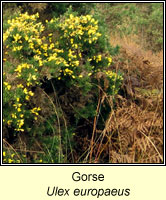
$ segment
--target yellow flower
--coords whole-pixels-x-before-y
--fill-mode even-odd
[[[6,87],[8,84],[7,82],[3,82]]]
[[[14,70],[17,72],[21,73],[23,66],[22,65],[18,65],[16,69]]]
[[[6,152],[3,151],[3,156],[5,157],[6,156]]]
[[[94,23],[94,24],[98,24],[98,23],[97,19]]]
[[[74,61],[74,64],[77,66],[79,66],[79,61]]]
[[[19,108],[16,110],[19,112],[21,112],[21,109]]]
[[[31,41],[29,44],[29,48],[33,49],[34,47],[34,45]]]
[[[99,61],[101,61],[101,57],[103,56],[99,55],[98,55],[96,59],[97,64]]]
[[[86,17],[88,21],[90,21],[92,17],[91,15],[87,15]]]
[[[35,80],[36,80],[36,76],[34,75],[32,75],[32,79]]]
[[[99,33],[97,33],[96,36],[99,37],[102,35]]]
[[[12,112],[12,116],[11,114],[12,118],[17,118],[16,114],[15,113],[13,114]]]
[[[8,162],[11,163],[14,161],[12,159],[8,159]]]
[[[16,155],[14,154],[15,153],[11,154],[11,158],[12,158]]]
[[[21,84],[17,85],[17,88],[23,88],[23,86],[24,85]]]
[[[14,36],[13,36],[15,40],[16,43],[21,37],[18,33]]]
[[[13,120],[8,120],[7,123],[9,125],[11,125],[12,121]]]
[[[9,91],[11,89],[11,85],[8,85],[7,88]]]
[[[36,107],[32,109],[31,112],[36,115],[39,115],[37,111],[41,110],[39,106],[38,108]],[[37,120],[36,118],[35,120]]]
[[[52,19],[51,18],[50,23],[53,23],[55,21]]]
[[[31,82],[27,82],[27,85],[28,87],[33,84]]]
[[[78,44],[74,44],[75,49],[78,49]]]
[[[54,43],[51,43],[49,49],[55,48],[53,47],[55,46]]]
[[[19,126],[19,130],[24,124],[24,119],[20,119],[22,120],[17,120],[17,125]]]
[[[101,61],[101,55],[98,55],[98,60]]]
[[[21,113],[20,118],[23,118],[25,116],[22,114]]]
[[[39,14],[38,11],[35,15],[36,18],[39,18]]]
[[[73,38],[70,39],[71,44],[73,44]]]
[[[29,39],[27,35],[26,34],[25,39],[27,41]]]
[[[43,63],[40,59],[39,61],[39,66],[42,66],[43,64]]]
[[[26,94],[25,98],[27,101],[31,98],[27,95]]]
[[[39,111],[42,109],[39,107],[36,109]]]
[[[73,19],[73,15],[71,13],[70,15],[70,19]]]
[[[107,58],[109,62],[108,64],[109,66],[112,62],[112,59],[113,58],[109,57]]]
[[[26,94],[28,94],[28,92],[27,88],[24,88],[23,92]]]
[[[29,91],[29,95],[32,96],[34,96],[34,93],[31,91]]]

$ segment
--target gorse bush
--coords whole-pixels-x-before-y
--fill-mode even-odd
[[[71,137],[76,127],[69,128],[65,125],[64,114],[69,116],[66,121],[67,125],[71,114],[74,116],[74,122],[78,121],[77,117],[79,113],[83,112],[85,118],[94,117],[97,103],[96,100],[99,90],[103,91],[108,95],[114,96],[118,92],[122,79],[121,75],[111,70],[112,59],[110,54],[113,50],[110,46],[104,34],[100,33],[98,24],[98,20],[91,15],[84,15],[78,16],[70,8],[62,17],[46,20],[45,24],[39,21],[39,14],[30,15],[27,13],[19,13],[12,19],[8,20],[4,26],[7,27],[3,36],[4,47],[3,84],[3,123],[5,128],[12,129],[12,134],[16,135],[21,133],[34,136],[51,135],[51,139],[44,139],[53,143],[47,145],[52,149],[48,151],[49,154],[54,153],[54,159],[51,155],[47,162],[54,160],[54,162],[62,162],[65,149],[63,145],[71,146]],[[53,98],[49,93],[53,93],[59,97],[68,94],[68,98],[72,99],[70,102],[82,103],[82,107],[71,105],[74,107],[72,111],[66,111],[63,105],[59,101],[58,106],[55,102],[56,97]],[[65,144],[68,139],[70,144]],[[63,103],[69,101],[66,98]],[[90,97],[87,96],[91,93]]]
[[[15,127],[14,131],[24,131],[23,127],[25,123],[25,119],[32,119],[32,117],[37,120],[38,111],[40,111],[40,108],[35,107],[27,110],[29,99],[35,94],[31,90],[32,86],[39,84],[38,79],[39,73],[37,68],[40,64],[35,63],[35,60],[31,60],[29,56],[34,53],[35,49],[33,49],[34,44],[37,45],[41,45],[41,40],[39,37],[40,32],[42,32],[44,28],[41,23],[35,23],[36,19],[38,15],[29,16],[25,13],[26,14],[20,14],[20,16],[8,21],[8,23],[10,26],[4,34],[3,39],[6,49],[5,54],[8,54],[16,59],[20,63],[16,66],[11,66],[14,64],[7,60],[4,65],[4,72],[5,70],[5,65],[8,71],[10,69],[9,73],[15,76],[14,80],[9,84],[8,79],[5,72],[4,73],[4,106],[5,106],[4,113],[4,123],[6,123],[10,126],[12,122],[12,127]]]

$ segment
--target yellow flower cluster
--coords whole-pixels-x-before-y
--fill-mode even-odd
[[[16,158],[16,154],[14,153],[7,155],[6,151],[3,151],[3,163],[10,163],[8,164],[15,163],[21,163],[21,161],[20,160]]]
[[[35,108],[31,109],[31,114],[32,112],[35,116],[34,119],[37,120],[37,117],[35,117],[39,115],[39,113],[38,112],[42,109],[39,107],[33,107]]]
[[[27,72],[27,76],[26,74],[27,77],[26,82],[27,82],[26,84],[28,87],[34,84],[34,83],[37,84],[38,84],[37,77],[37,75],[38,69],[37,69],[31,64],[25,63],[21,63],[23,64],[18,65],[14,71],[17,72],[16,78],[17,77],[21,77],[22,75],[23,70],[26,69],[30,69],[31,71],[32,72]],[[23,85],[18,85],[17,87],[23,88]],[[25,75],[23,75],[24,77],[25,79]]]
[[[16,104],[13,104],[13,108],[14,106],[15,108],[18,112],[21,112],[21,108],[22,104],[20,103]]]
[[[108,61],[108,67],[112,62],[112,58],[111,57],[107,57]]]
[[[24,69],[28,68],[26,69],[33,68],[33,65],[27,64],[28,63],[23,63],[19,65],[18,65],[16,69],[15,68],[15,72],[18,72],[17,76],[19,77],[21,72],[22,72],[22,69]]]
[[[25,121],[24,117],[25,119],[24,112],[25,112],[24,103],[23,105],[20,101],[20,97],[15,97],[15,103],[12,105],[14,109],[14,112],[12,108],[11,119],[6,121],[8,122],[7,123],[9,127],[13,122],[15,124],[15,128],[14,130],[18,132],[24,132],[24,130],[23,126],[25,122]],[[23,94],[24,92],[25,96],[25,100],[29,101],[31,95],[32,96],[35,94],[30,90],[29,90],[21,84],[19,84],[18,83],[17,88],[20,88]],[[5,123],[5,120],[4,121]]]
[[[67,18],[58,23],[58,19],[51,19],[49,23],[51,24],[55,24],[56,28],[58,26],[63,33],[63,34],[60,38],[61,40],[66,39],[66,47],[70,47],[66,49],[68,52],[68,59],[64,61],[62,60],[59,62],[56,62],[56,64],[60,64],[60,62],[65,65],[64,66],[68,67],[66,69],[59,71],[61,72],[63,71],[64,76],[68,75],[72,77],[71,78],[75,79],[76,77],[75,70],[76,72],[75,67],[78,67],[80,64],[80,59],[82,59],[82,51],[83,51],[82,47],[83,43],[79,42],[81,40],[84,42],[88,41],[90,44],[94,41],[98,40],[98,39],[101,35],[98,31],[98,21],[94,19],[91,15],[81,16],[79,17],[72,14],[70,14],[69,18]],[[54,53],[47,58],[48,61],[56,60],[58,56],[58,55]],[[49,49],[53,49],[55,47],[52,45],[50,45]],[[81,74],[77,77],[81,78],[84,76]],[[62,77],[58,77],[59,81]],[[100,62],[100,55],[98,59]],[[49,22],[47,20],[46,22],[47,24]],[[49,34],[50,37],[53,34]]]
[[[10,90],[11,89],[11,85],[7,82],[5,81],[3,82],[5,87],[7,87],[4,89]]]
[[[84,39],[85,42],[88,41],[90,45],[93,41],[97,41],[98,39],[101,35],[98,31],[97,33],[98,27],[98,21],[94,19],[91,15],[82,16],[78,17],[79,16],[73,16],[73,14],[70,14],[69,18],[65,19],[62,23],[59,24],[59,26],[64,33],[63,37],[65,38],[69,38],[70,36],[70,42],[72,45],[72,47],[78,48],[78,44],[74,44],[74,41],[73,37],[75,37],[79,39],[79,40]],[[53,20],[53,19],[49,22],[52,23],[57,23],[57,19]],[[83,37],[86,36],[85,38]]]
[[[118,89],[115,85],[117,81],[120,82],[124,79],[123,78],[121,75],[119,75],[116,73],[112,71],[107,71],[105,72],[108,77],[110,78],[112,83],[111,83],[110,87],[112,90],[114,95],[117,94],[119,87]]]
[[[13,122],[14,120],[16,124],[16,128],[13,130],[24,132],[24,129],[22,128],[24,124],[24,110],[22,108],[23,104],[22,106],[22,103],[20,103],[20,98],[18,97],[16,97],[16,102],[17,103],[13,104],[13,106],[15,110],[16,111],[11,113],[11,118],[12,116]],[[12,120],[11,121],[12,123]]]
[[[91,15],[81,16],[75,16],[71,13],[68,18],[66,18],[59,22],[58,21],[57,19],[53,19],[49,22],[47,20],[47,23],[53,24],[55,27],[59,27],[61,32],[63,31],[63,35],[59,38],[62,40],[67,42],[66,43],[68,59],[66,62],[68,63],[69,67],[64,70],[62,70],[64,75],[69,75],[73,78],[76,78],[76,74],[78,78],[82,78],[83,76],[81,73],[79,74],[76,73],[76,67],[80,66],[80,61],[82,58],[82,52],[84,51],[83,46],[84,43],[87,42],[91,45],[95,40],[96,42],[101,35],[98,31],[98,21],[94,19]],[[109,55],[109,57],[104,57],[100,54],[96,55],[98,56],[89,57],[88,61],[92,61],[92,60],[96,61],[96,63],[106,60],[108,64],[109,67],[110,63],[111,65],[112,59]],[[83,73],[86,75],[90,76],[92,75],[91,71],[90,73]],[[92,66],[92,70],[96,67]],[[58,77],[59,81],[62,77]],[[69,73],[66,72],[70,69]],[[56,56],[52,56],[55,57],[58,55],[54,55]],[[52,57],[50,59],[54,59]]]
[[[115,82],[117,78],[117,74],[115,72],[111,71],[107,71],[105,72],[107,76],[108,74],[108,77],[112,79],[113,82]]]
[[[37,18],[39,18],[39,14],[37,13],[34,15],[30,15],[26,12],[27,13],[20,13],[15,19],[9,20],[8,19],[8,23],[10,26],[8,30],[7,30],[3,36],[3,41],[7,41],[5,40],[10,36],[11,32],[15,30],[16,28],[18,31],[19,32],[23,32],[27,34],[24,37],[25,40],[27,40],[29,39],[28,34],[33,32],[37,35],[39,36],[42,31],[44,30],[44,25],[43,27],[42,23],[36,23]],[[13,35],[14,41],[14,43],[18,42],[21,38],[22,36],[18,33],[15,35]],[[31,40],[33,39],[31,38],[30,38]]]
[[[66,60],[63,58],[57,55],[57,53],[52,53],[54,54],[50,54],[50,55],[47,59],[46,61],[50,62],[51,61],[55,61],[56,66],[57,65],[62,64],[65,66],[69,66]]]
[[[34,15],[28,15],[27,11],[26,13],[20,13],[15,19],[9,20],[8,19],[8,23],[10,26],[4,34],[3,37],[3,42],[4,42],[10,37],[12,40],[12,50],[13,52],[20,51],[23,47],[23,43],[26,42],[27,42],[30,49],[40,52],[40,50],[38,49],[34,49],[34,45],[39,46],[42,44],[42,41],[40,37],[41,32],[45,31],[44,30],[44,27],[41,22],[39,23],[36,22],[37,18],[39,18],[39,14],[37,13]],[[17,32],[15,35],[15,30],[17,30]]]
[[[24,132],[24,129],[22,127],[24,124],[24,119],[18,119],[17,122],[17,126],[19,127],[14,129],[14,130]]]
[[[34,96],[34,93],[30,90],[29,92],[26,87],[25,89],[24,87],[23,92],[26,96],[25,97],[25,98],[28,102],[30,98],[30,96]]]
[[[95,56],[97,57],[95,58],[97,63],[102,60],[102,56],[101,55],[97,55],[99,56]]]

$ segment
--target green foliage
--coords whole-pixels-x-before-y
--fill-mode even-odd
[[[141,40],[142,45],[146,48],[148,48],[154,51],[159,51],[162,49],[163,41],[163,4],[161,3],[116,3],[109,5],[107,4],[105,9],[104,10],[106,19],[109,24],[112,34],[113,32],[115,33],[119,32],[121,36],[128,35],[128,34],[132,35],[137,34]]]
[[[67,12],[68,8],[71,7],[72,7],[73,11],[77,12],[78,15],[85,15],[89,14],[92,10],[94,7],[95,9],[95,3],[87,3],[89,4],[85,3],[50,3],[48,4],[49,8],[49,12],[51,12],[53,17],[60,17],[58,16],[65,14],[63,13]]]

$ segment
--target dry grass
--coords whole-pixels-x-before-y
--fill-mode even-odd
[[[112,38],[112,45],[120,44],[121,46],[120,54],[114,58],[115,63],[113,67],[117,70],[120,70],[124,72],[124,82],[120,94],[116,98],[116,108],[110,113],[110,117],[106,123],[105,130],[110,141],[109,146],[109,160],[113,163],[161,163],[163,160],[163,53],[161,52],[155,55],[149,51],[145,51],[138,45],[134,43],[131,39],[125,38],[123,40],[119,38]]]

